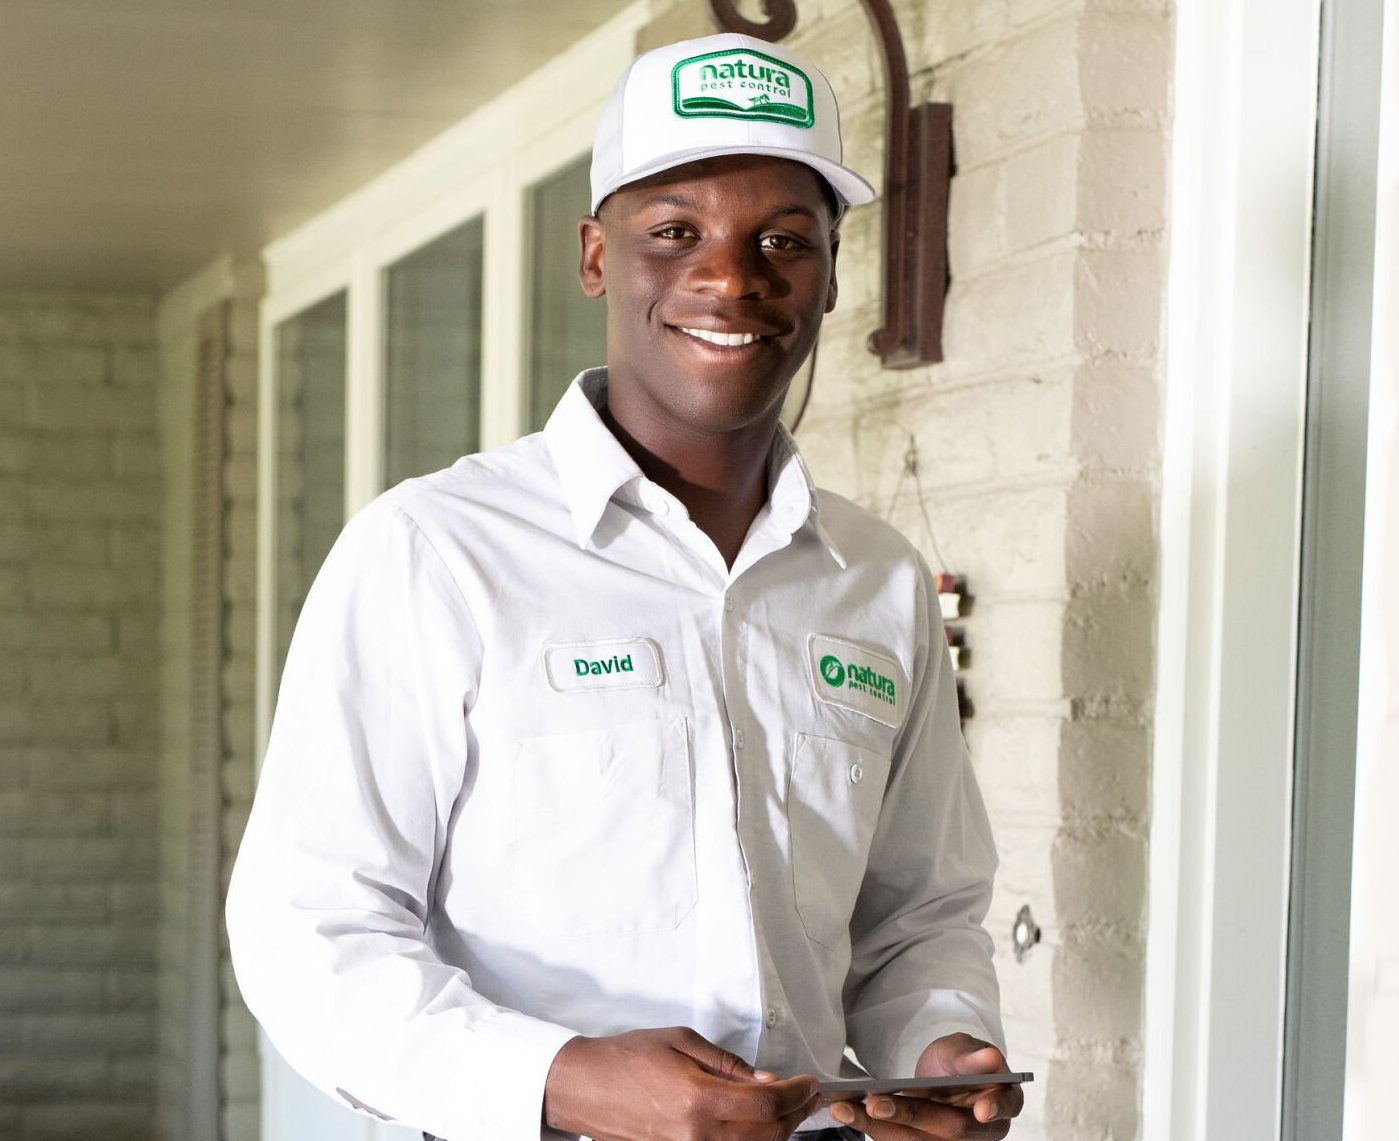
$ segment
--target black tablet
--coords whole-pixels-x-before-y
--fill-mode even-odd
[[[866,1078],[820,1082],[818,1092],[829,1101],[858,1100],[872,1093],[916,1093],[928,1091],[951,1093],[976,1090],[992,1085],[1015,1084],[1033,1081],[1033,1072],[1001,1072],[984,1074],[890,1079]]]

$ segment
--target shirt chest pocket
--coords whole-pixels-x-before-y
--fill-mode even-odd
[[[889,758],[870,750],[836,740],[799,734],[795,742],[788,799],[788,814],[796,907],[809,939],[835,949],[847,939],[849,923],[864,876],[890,770]]]
[[[529,925],[566,936],[601,936],[673,929],[697,902],[690,747],[686,718],[631,722],[605,731],[548,735],[517,741],[513,750],[514,844],[509,863],[515,881],[517,906]]]

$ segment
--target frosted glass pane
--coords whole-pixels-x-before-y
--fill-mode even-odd
[[[581,369],[606,363],[605,301],[585,297],[578,282],[578,219],[587,214],[590,200],[589,174],[590,156],[585,157],[532,186],[527,193],[526,215],[531,255],[529,269],[529,323],[525,330],[526,345],[529,429],[541,429],[568,384]]]
[[[451,465],[456,459],[479,448],[483,223],[479,216],[442,236],[386,269],[385,469],[388,485]]]
[[[346,330],[346,294],[342,291],[280,324],[275,333],[278,405],[277,412],[276,597],[278,673],[308,588],[344,523]]]

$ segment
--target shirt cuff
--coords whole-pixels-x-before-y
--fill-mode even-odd
[[[553,1060],[564,1044],[577,1036],[578,1031],[503,1009],[498,1016],[472,1031],[470,1046],[464,1053],[469,1072],[458,1074],[454,1085],[460,1092],[441,1127],[432,1130],[445,1141],[466,1141],[487,1136],[498,1141],[538,1141],[544,1135],[558,1136],[543,1128],[542,1114],[545,1085]]]

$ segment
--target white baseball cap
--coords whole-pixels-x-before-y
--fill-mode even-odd
[[[829,83],[821,72],[784,47],[744,35],[725,33],[664,46],[641,55],[624,72],[603,110],[596,132],[591,169],[592,213],[607,196],[626,184],[699,159],[732,154],[757,154],[790,159],[810,166],[826,180],[842,203],[855,206],[873,200],[876,192],[862,177],[843,165],[837,104]]]

